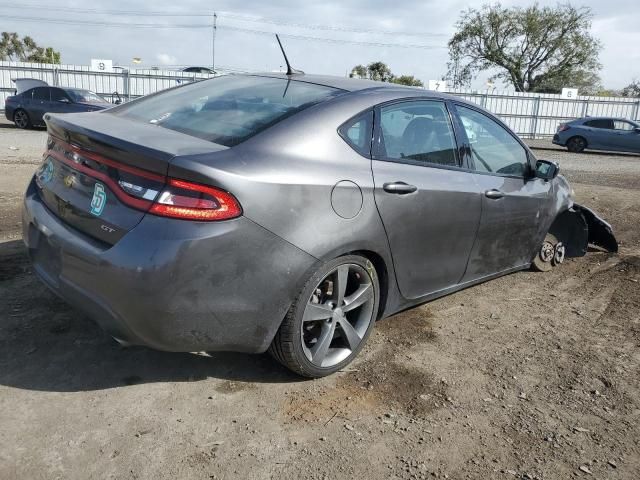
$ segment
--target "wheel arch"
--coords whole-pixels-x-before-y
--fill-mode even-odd
[[[589,142],[587,138],[584,135],[580,134],[575,134],[571,136],[566,140],[565,145],[568,147],[572,139],[578,138],[582,139],[584,142],[584,149],[590,148],[589,147]]]
[[[558,241],[564,244],[566,249],[566,256],[570,258],[581,257],[585,255],[587,251],[589,234],[587,223],[582,214],[572,208],[568,208],[557,215],[549,228],[548,232],[556,237]]]
[[[384,258],[379,254],[371,250],[357,250],[344,254],[346,255],[353,254],[362,256],[368,259],[373,265],[378,276],[380,291],[380,299],[378,307],[377,321],[384,317],[383,316],[386,309],[389,296],[389,272]]]

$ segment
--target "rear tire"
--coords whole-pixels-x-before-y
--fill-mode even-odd
[[[575,153],[582,153],[587,147],[587,140],[580,136],[576,136],[569,139],[566,144],[568,151]]]
[[[14,112],[13,121],[17,128],[24,129],[28,129],[32,127],[30,119],[26,111],[22,109],[18,109]]]
[[[347,255],[333,260],[321,266],[306,283],[292,305],[269,348],[269,353],[280,363],[294,372],[304,377],[317,378],[329,375],[345,367],[356,357],[365,344],[373,328],[377,317],[380,295],[379,279],[373,264],[367,259],[358,255]]]

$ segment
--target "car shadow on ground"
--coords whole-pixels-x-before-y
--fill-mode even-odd
[[[18,131],[22,129],[17,128],[14,123],[10,122],[0,121],[0,129],[12,129]],[[25,130],[27,131],[31,130],[38,131],[45,131],[47,127],[41,126],[34,126],[36,127],[31,127],[28,129]]]
[[[0,243],[0,384],[16,388],[43,391],[68,392],[106,389],[144,383],[197,381],[207,379],[217,379],[235,382],[281,383],[304,381],[280,365],[267,354],[255,355],[232,353],[175,353],[161,352],[141,347],[122,347],[99,328],[94,322],[53,295],[37,278],[30,267],[22,241]]]

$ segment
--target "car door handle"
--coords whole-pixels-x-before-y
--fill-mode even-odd
[[[416,186],[408,184],[404,182],[395,182],[391,183],[387,183],[383,184],[383,190],[389,193],[398,194],[402,195],[416,192],[418,189]]]
[[[499,199],[504,197],[505,195],[504,193],[496,189],[493,189],[485,191],[485,196],[490,199]]]

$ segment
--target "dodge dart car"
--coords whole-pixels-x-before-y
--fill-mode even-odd
[[[543,271],[586,252],[588,242],[613,251],[618,248],[610,227],[590,210],[574,203],[569,185],[554,163],[540,160],[497,118],[475,105],[435,92],[361,80],[305,75],[266,74],[225,76],[165,91],[101,112],[45,116],[49,134],[46,155],[25,194],[23,213],[24,239],[37,274],[52,290],[99,322],[117,341],[171,351],[215,351],[268,352],[301,376],[318,377],[337,371],[353,360],[365,343],[377,320],[436,297],[531,266]]]

